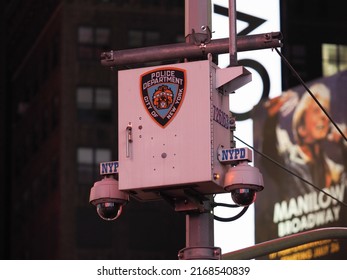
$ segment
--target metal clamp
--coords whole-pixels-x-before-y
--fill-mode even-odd
[[[217,247],[188,247],[179,251],[178,258],[180,260],[220,260],[221,258],[221,248]]]
[[[200,46],[200,48],[202,48],[211,42],[212,37],[212,33],[209,27],[207,26],[203,26],[200,28],[204,31],[206,31],[206,33],[196,33],[194,29],[192,29],[192,33],[188,35],[191,42],[195,44],[196,46]]]

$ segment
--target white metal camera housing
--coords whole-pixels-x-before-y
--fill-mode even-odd
[[[256,193],[263,190],[264,186],[262,174],[260,173],[258,168],[248,165],[248,162],[252,162],[252,151],[247,148],[234,148],[226,149],[221,147],[218,151],[218,160],[222,163],[231,165],[225,175],[224,180],[224,190],[231,193],[231,197],[236,204],[240,206],[248,206],[254,202],[256,198]]]
[[[128,195],[118,189],[118,181],[112,177],[105,177],[100,181],[95,182],[93,186],[90,191],[90,203],[96,206],[97,213],[103,220],[110,221],[117,219],[121,215],[123,207],[129,200]]]
[[[118,72],[118,136],[119,174],[119,189],[129,193],[135,198],[141,201],[152,201],[161,199],[165,196],[173,200],[191,198],[187,193],[193,193],[200,197],[207,195],[225,192],[223,186],[223,179],[229,167],[218,162],[214,152],[221,145],[230,146],[230,124],[229,93],[251,81],[251,73],[241,65],[222,69],[215,65],[210,56],[208,60],[123,70]]]
[[[224,189],[230,193],[233,200],[237,205],[242,206],[248,206],[252,204],[256,199],[256,193],[263,190],[263,178],[258,168],[250,166],[246,161],[241,161],[238,165],[230,167],[230,168],[226,174],[224,184]]]

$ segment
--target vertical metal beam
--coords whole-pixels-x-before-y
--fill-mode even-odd
[[[212,260],[216,260],[221,259],[221,249],[213,246],[214,242],[214,236],[213,217],[212,213],[209,211],[204,213],[193,213],[187,214],[186,219],[186,247],[180,251],[178,255],[179,259],[188,260],[208,259]],[[210,202],[210,201],[205,203],[208,210]]]
[[[201,246],[205,247],[214,246],[214,222],[212,214],[209,212],[205,213],[193,213],[187,214],[186,219],[186,247],[197,247]]]
[[[213,216],[209,213],[194,213],[186,215],[186,247],[207,246],[213,246],[214,242],[213,225]],[[185,34],[187,39],[189,34],[190,35],[193,29],[198,33],[201,31],[202,26],[209,26],[211,29],[211,0],[185,0]]]
[[[236,66],[237,64],[237,54],[236,37],[237,33],[236,28],[236,0],[229,0],[229,7],[228,11],[229,19],[229,46],[230,66]]]
[[[219,248],[214,248],[214,222],[212,213],[208,210],[207,212],[201,213],[191,212],[186,215],[186,248],[180,251],[179,258],[184,259],[211,259],[220,258],[220,252]],[[185,3],[185,31],[187,40],[193,29],[199,34],[202,26],[211,27],[211,0],[186,0]],[[207,210],[210,208],[210,203],[208,200],[205,204]]]
[[[197,33],[201,32],[202,25],[203,26],[209,26],[211,29],[211,0],[185,0],[185,34],[186,38],[190,33],[191,35],[193,28]]]

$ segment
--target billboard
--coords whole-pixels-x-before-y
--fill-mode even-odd
[[[347,226],[347,207],[338,201],[347,202],[347,192],[347,143],[323,111],[302,85],[283,92],[280,96],[264,101],[253,109],[254,131],[254,147],[261,152],[289,170],[290,172],[284,170],[268,159],[259,155],[255,155],[255,164],[263,174],[265,187],[260,198],[255,202],[255,241],[258,243],[293,234],[324,227]],[[310,90],[346,136],[347,112],[347,72],[342,72],[333,76],[315,80],[307,84]],[[347,259],[347,241],[337,240],[325,240],[307,244],[268,255],[267,259]],[[323,189],[324,193],[315,188]]]

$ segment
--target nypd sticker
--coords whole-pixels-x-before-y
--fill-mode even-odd
[[[118,174],[116,173],[118,173],[119,162],[117,161],[112,161],[110,162],[101,162],[100,165],[100,175]]]
[[[252,152],[253,151],[248,148],[233,148],[225,149],[222,148],[218,149],[218,159],[221,163],[226,164],[234,163],[240,161],[246,161],[251,162],[252,160]]]
[[[141,98],[146,109],[146,110],[154,121],[160,126],[164,128],[173,120],[179,110],[185,96],[186,80],[186,70],[172,67],[166,67],[164,68],[159,68],[145,73],[140,77],[141,83]]]

